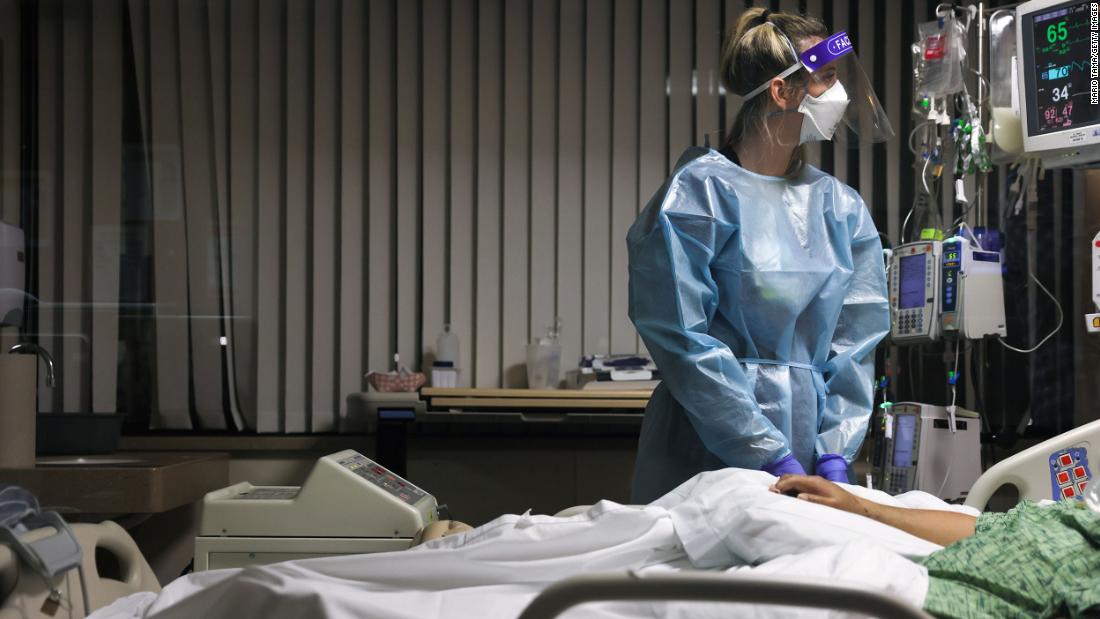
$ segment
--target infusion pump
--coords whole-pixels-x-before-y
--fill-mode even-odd
[[[873,448],[873,486],[894,495],[918,489],[946,500],[957,500],[965,497],[981,473],[980,446],[981,421],[977,413],[955,406],[953,416],[947,407],[908,402],[891,405],[880,418],[882,428]]]
[[[945,241],[923,241],[905,244],[893,252],[888,274],[891,316],[891,335],[894,343],[901,345],[938,341],[942,337],[976,339],[987,337],[1004,337],[1006,332],[1001,255],[997,252],[983,251],[962,238],[954,237]]]
[[[942,242],[929,240],[900,245],[893,253],[888,274],[891,316],[891,335],[894,342],[900,344],[912,344],[939,340],[940,324],[938,309],[940,294],[940,258],[942,251]]]
[[[195,572],[315,557],[393,551],[409,548],[420,529],[438,519],[438,504],[433,496],[355,451],[346,450],[319,459],[302,486],[257,486],[243,482],[209,493],[204,498],[199,533],[195,546]]]

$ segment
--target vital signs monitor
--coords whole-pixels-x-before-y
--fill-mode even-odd
[[[1080,0],[1033,0],[1022,4],[1017,9],[1018,73],[1020,77],[1021,113],[1025,151],[1040,153],[1047,168],[1100,160],[1100,101],[1094,100],[1098,93],[1092,86],[1090,28],[1095,2]]]

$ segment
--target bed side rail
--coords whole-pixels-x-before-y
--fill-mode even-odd
[[[632,572],[616,574],[591,574],[566,579],[547,588],[527,606],[518,619],[553,619],[568,609],[584,603],[604,601],[681,601],[750,603],[840,610],[887,618],[908,619],[933,619],[925,611],[879,592],[868,591],[851,585],[831,584],[806,579],[744,576],[713,572],[694,572],[642,576]]]
[[[1053,498],[1049,459],[1054,453],[1071,448],[1085,448],[1087,456],[1100,454],[1094,447],[1100,446],[1100,421],[1095,421],[1068,431],[1029,448],[996,464],[979,477],[968,494],[965,504],[983,511],[994,492],[1004,484],[1013,484],[1019,491],[1019,499],[1036,501]],[[1093,459],[1089,463],[1091,468],[1100,464]]]

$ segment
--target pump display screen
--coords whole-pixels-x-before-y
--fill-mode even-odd
[[[900,415],[896,417],[895,428],[895,436],[893,444],[894,449],[893,456],[893,467],[911,467],[913,462],[912,455],[916,425],[916,415]]]
[[[899,304],[899,309],[909,309],[923,307],[925,300],[926,256],[924,253],[902,257],[900,261]]]
[[[1048,10],[1023,16],[1022,35],[1024,47],[1023,66],[1025,74],[1025,92],[1028,99],[1028,135],[1035,136],[1073,129],[1100,123],[1100,105],[1092,104],[1090,97],[1091,63],[1090,48],[1090,2],[1077,0],[1053,7]]]

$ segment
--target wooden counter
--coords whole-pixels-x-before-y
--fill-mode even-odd
[[[373,446],[373,438],[362,434],[346,434],[342,435],[328,434],[299,435],[253,434],[233,434],[227,433],[218,435],[175,433],[152,433],[141,435],[124,435],[120,437],[118,450],[126,452],[137,451],[249,452],[302,452],[306,451],[332,453],[346,449],[362,451]]]
[[[593,410],[608,409],[641,411],[645,409],[651,395],[650,391],[624,391],[546,390],[512,389],[424,388],[420,395],[427,400],[429,408],[476,409],[500,409],[504,408],[516,410],[548,409],[569,410]]]
[[[20,486],[35,494],[43,508],[57,509],[65,513],[106,514],[149,514],[165,512],[200,500],[206,493],[228,485],[228,455],[224,453],[148,452],[122,452],[111,455],[88,456],[78,460],[76,455],[38,458],[35,468],[17,469],[0,469],[0,483]]]

